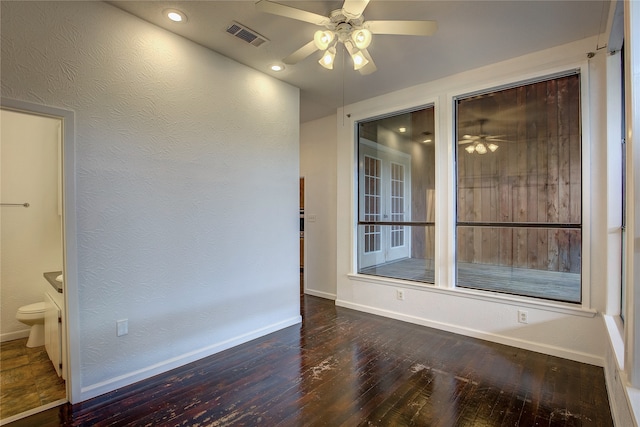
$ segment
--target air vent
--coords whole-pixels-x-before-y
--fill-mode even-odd
[[[269,40],[254,31],[236,22],[232,22],[227,28],[226,31],[230,34],[256,47],[259,47]]]

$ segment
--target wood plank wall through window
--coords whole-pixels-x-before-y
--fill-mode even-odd
[[[580,85],[579,73],[456,100],[457,101],[457,286],[577,303],[581,302],[582,188]]]

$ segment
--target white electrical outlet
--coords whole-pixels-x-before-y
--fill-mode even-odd
[[[404,290],[398,289],[396,295],[398,300],[404,300],[405,298]]]
[[[527,324],[528,322],[528,312],[523,310],[518,310],[518,322],[520,323]]]
[[[118,337],[123,336],[128,334],[128,319],[121,319],[123,320],[118,320],[116,323],[117,329],[116,334]]]

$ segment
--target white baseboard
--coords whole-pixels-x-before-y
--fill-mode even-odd
[[[266,335],[296,324],[301,324],[302,320],[302,316],[295,316],[293,317],[252,331],[230,339],[162,361],[153,365],[112,378],[98,383],[89,385],[81,388],[80,393],[80,399],[76,403],[87,400],[146,379],[182,366],[252,340]]]
[[[328,292],[319,291],[307,288],[306,290],[305,288],[305,294],[306,294],[318,297],[332,300],[336,300],[337,296],[336,294],[326,293]]]
[[[534,342],[463,327],[457,325],[440,322],[383,309],[349,302],[342,300],[336,300],[336,305],[377,315],[450,332],[461,335],[510,346],[563,358],[580,362],[602,367],[604,364],[604,359],[595,355],[573,351],[566,349]]]
[[[28,328],[24,330],[5,333],[0,335],[0,342],[5,342],[28,337],[30,332],[30,328]]]

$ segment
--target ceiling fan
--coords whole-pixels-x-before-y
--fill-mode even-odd
[[[257,9],[263,12],[311,23],[325,28],[316,32],[312,40],[282,60],[285,64],[292,65],[297,63],[319,50],[324,52],[319,62],[325,68],[332,69],[336,53],[336,44],[342,43],[353,60],[354,69],[365,75],[375,72],[377,68],[367,49],[371,42],[373,34],[404,35],[429,36],[437,30],[437,23],[433,21],[400,21],[386,20],[364,21],[363,12],[370,0],[345,0],[342,8],[332,11],[327,17],[267,0],[261,0],[256,3]]]
[[[485,119],[479,119],[480,131],[478,135],[474,135],[466,134],[461,137],[463,138],[457,142],[460,144],[471,144],[464,148],[468,153],[473,154],[471,153],[485,154],[489,151],[494,153],[499,147],[498,142],[509,142],[508,140],[500,139],[505,137],[505,135],[493,135],[485,134],[483,130],[483,126],[489,120]]]

